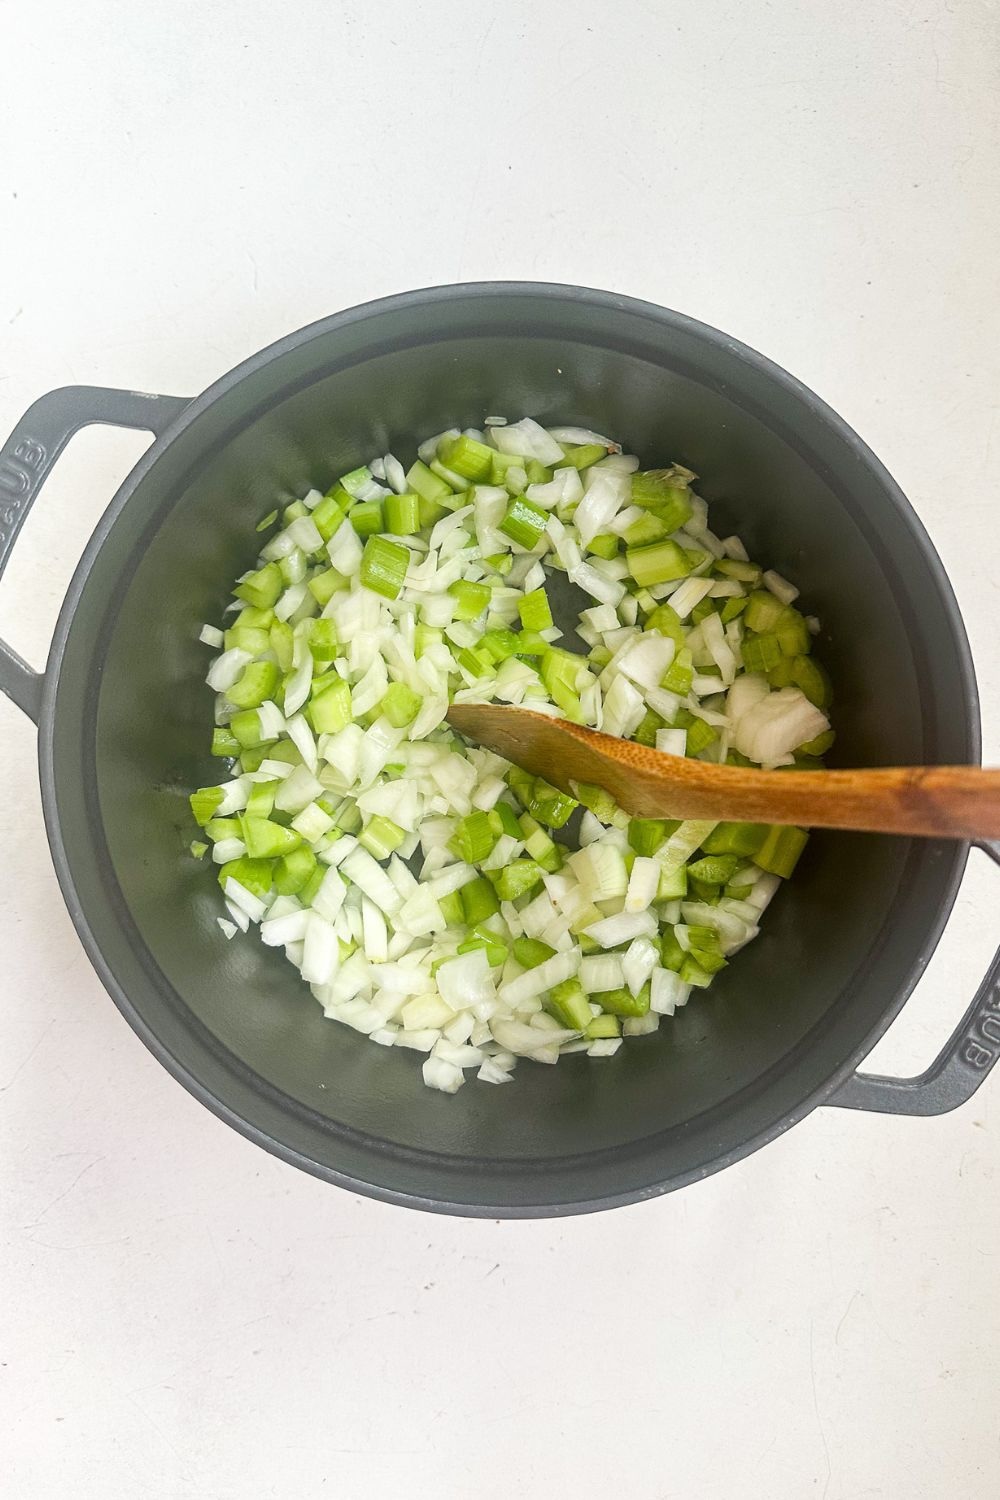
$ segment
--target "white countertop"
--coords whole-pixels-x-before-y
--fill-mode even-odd
[[[281,1165],[228,1130],[172,1081],[130,1031],[92,973],[61,903],[42,830],[32,725],[3,701],[0,1060],[0,1487],[6,1500],[321,1500],[507,1500],[507,1496],[647,1500],[980,1500],[999,1492],[1000,1079],[955,1115],[923,1122],[821,1110],[773,1146],[703,1184],[643,1206],[566,1222],[470,1222],[425,1216],[353,1197]],[[982,688],[986,758],[1000,759],[999,502],[1000,488],[1000,194],[996,0],[820,5],[817,0],[511,4],[184,3],[168,7],[16,0],[7,7],[0,169],[0,428],[5,433],[38,393],[71,381],[193,394],[253,350],[323,314],[386,292],[452,280],[521,276],[610,287],[682,309],[749,341],[805,380],[856,426],[902,483],[940,550],[968,623]],[[97,428],[74,440],[29,521],[0,589],[0,634],[40,666],[60,599],[87,536],[145,439]],[[909,1072],[927,1064],[972,995],[1000,933],[1000,876],[975,855],[950,928],[919,990],[876,1055],[881,1068]]]

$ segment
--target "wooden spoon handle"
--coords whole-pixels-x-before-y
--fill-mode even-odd
[[[642,776],[642,791],[632,801],[644,807],[639,816],[682,816],[686,818],[714,818],[948,838],[1000,837],[1000,771],[957,766],[817,771],[760,771],[738,768],[714,768],[725,774],[699,783],[697,772],[684,787]]]
[[[658,752],[642,745],[528,711],[494,705],[456,704],[448,712],[453,726],[530,771],[571,792],[571,782],[597,784],[607,789],[624,809],[636,817],[735,820],[949,838],[1000,838],[1000,771],[967,766],[811,771],[767,771],[714,765]]]

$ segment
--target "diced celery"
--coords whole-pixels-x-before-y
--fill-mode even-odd
[[[217,809],[223,800],[224,794],[223,789],[217,786],[200,789],[190,795],[189,800],[193,816],[200,827],[205,827],[213,817]]]
[[[239,678],[226,692],[226,698],[237,707],[244,709],[258,707],[266,700],[273,696],[279,680],[279,669],[277,663],[267,660],[252,662],[245,667]]]
[[[497,843],[497,836],[485,811],[475,811],[460,820],[448,846],[457,858],[471,864],[476,864],[487,858]]]
[[[491,474],[494,449],[463,434],[457,437],[441,441],[438,452],[441,462],[449,469],[467,479],[477,482],[485,482]]]
[[[420,530],[419,497],[414,491],[400,494],[391,494],[384,499],[385,530],[394,535],[414,535]]]
[[[419,712],[422,702],[421,696],[402,682],[393,682],[389,687],[381,702],[380,711],[394,728],[401,728],[411,723]]]
[[[575,978],[570,978],[553,987],[543,1000],[544,1008],[567,1029],[583,1031],[592,1020],[589,1004],[579,980]]]
[[[458,580],[449,586],[448,593],[456,600],[454,616],[457,621],[466,622],[477,619],[489,606],[492,590],[487,583]]]
[[[317,864],[316,856],[310,848],[303,844],[288,853],[278,860],[274,872],[274,885],[279,894],[288,896],[297,895],[316,870]]]
[[[224,890],[227,879],[233,879],[251,893],[259,898],[266,896],[271,888],[274,865],[274,861],[264,858],[254,858],[247,856],[242,856],[221,866],[218,875],[219,882]]]
[[[346,681],[334,677],[328,686],[311,699],[306,710],[307,717],[316,734],[335,734],[342,730],[351,722],[352,716],[350,689]]]
[[[293,830],[263,817],[255,817],[243,815],[241,821],[244,842],[246,846],[248,856],[252,859],[271,859],[285,855],[302,843],[301,836]]]
[[[471,927],[481,924],[499,911],[499,901],[491,883],[485,876],[479,876],[463,885],[456,894],[460,904],[461,920]]]
[[[259,570],[251,574],[234,588],[234,594],[256,608],[264,609],[273,607],[283,590],[283,582],[280,570],[275,562],[269,562]]]
[[[525,969],[533,969],[554,956],[556,951],[553,947],[539,939],[523,937],[514,939],[513,946],[514,956],[519,964]]]
[[[358,536],[366,538],[386,530],[398,532],[398,528],[388,522],[388,509],[384,513],[382,502],[376,498],[369,501],[355,502],[348,514],[348,520]]]
[[[553,618],[547,595],[544,588],[539,588],[522,596],[518,603],[518,613],[524,630],[539,632],[551,628],[553,624]]]
[[[395,599],[403,587],[410,558],[408,549],[381,536],[372,536],[366,543],[360,566],[360,580],[363,586],[389,599]]]
[[[490,878],[501,901],[513,901],[530,891],[540,882],[543,872],[540,866],[529,857],[515,860],[498,872],[490,872]]]
[[[808,832],[793,826],[772,825],[763,843],[753,856],[754,862],[759,868],[786,879],[792,874],[808,840]]]
[[[548,513],[523,497],[517,497],[510,502],[503,519],[500,524],[500,530],[514,542],[529,550],[535,546],[548,524]]]
[[[379,860],[387,859],[402,843],[406,836],[404,830],[386,816],[375,815],[359,834],[359,843],[375,858]]]
[[[670,540],[663,540],[647,546],[626,549],[626,561],[629,572],[640,586],[647,587],[685,577],[690,573],[691,568],[683,549]]]
[[[605,1013],[624,1018],[646,1015],[650,1008],[650,986],[648,981],[635,997],[627,987],[598,993],[592,997]]]
[[[216,727],[213,732],[210,752],[212,756],[229,758],[239,755],[241,746],[239,740],[229,727]]]
[[[769,830],[768,825],[738,822],[720,822],[704,840],[702,844],[702,851],[708,855],[734,855],[744,857],[754,855],[760,848]]]

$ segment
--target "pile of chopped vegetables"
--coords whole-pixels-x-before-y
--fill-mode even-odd
[[[448,431],[424,443],[409,470],[391,453],[264,518],[259,533],[281,524],[235,587],[225,630],[205,625],[200,638],[217,651],[206,678],[217,696],[212,754],[232,762],[229,780],[194,792],[190,804],[205,837],[191,844],[197,858],[212,854],[229,916],[217,919],[227,938],[255,923],[264,944],[283,948],[329,1016],[380,1043],[422,1053],[425,1083],[455,1093],[470,1068],[486,1083],[508,1082],[518,1057],[551,1064],[567,1053],[611,1056],[626,1038],[653,1032],[757,934],[761,914],[800,856],[808,835],[795,827],[629,819],[602,789],[579,785],[574,798],[456,735],[444,720],[450,701],[495,700],[565,717],[673,754],[741,765],[816,766],[831,742],[828,678],[809,653],[818,624],[795,609],[796,588],[750,560],[739,538],[713,535],[690,469],[643,469],[614,442],[588,430],[488,417],[483,431]],[[567,649],[548,588],[567,600],[583,651]]]

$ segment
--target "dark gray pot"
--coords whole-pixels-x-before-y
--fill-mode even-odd
[[[523,1065],[509,1089],[470,1084],[454,1099],[424,1089],[416,1061],[328,1023],[284,959],[251,940],[225,941],[216,925],[219,897],[209,873],[183,854],[191,836],[185,793],[220,772],[206,753],[210,707],[199,624],[218,617],[228,583],[254,551],[253,525],[279,494],[301,493],[389,447],[405,453],[425,434],[497,411],[608,429],[651,464],[678,459],[702,474],[717,528],[737,529],[755,553],[796,579],[825,628],[820,650],[836,681],[839,764],[976,762],[980,750],[977,696],[965,632],[942,565],[904,497],[862,441],[810,392],[748,348],[679,314],[606,293],[551,285],[481,284],[410,293],[332,316],[259,353],[193,401],[82,387],[55,391],[34,404],[2,452],[0,566],[34,497],[68,436],[90,421],[150,429],[158,438],[118,492],[86,550],[62,609],[44,677],[1,648],[0,687],[38,722],[41,778],[50,847],[68,907],[97,971],[128,1021],[172,1074],[220,1116],[277,1155],[331,1181],[402,1204],[474,1215],[546,1215],[598,1209],[674,1189],[750,1153],[822,1103],[927,1115],[969,1098],[995,1060],[1000,1039],[999,957],[958,1029],[927,1074],[905,1082],[855,1074],[856,1065],[897,1014],[927,962],[951,908],[968,853],[967,845],[817,833],[795,879],[770,910],[761,938],[670,1025],[600,1065],[578,1056],[553,1069]]]

